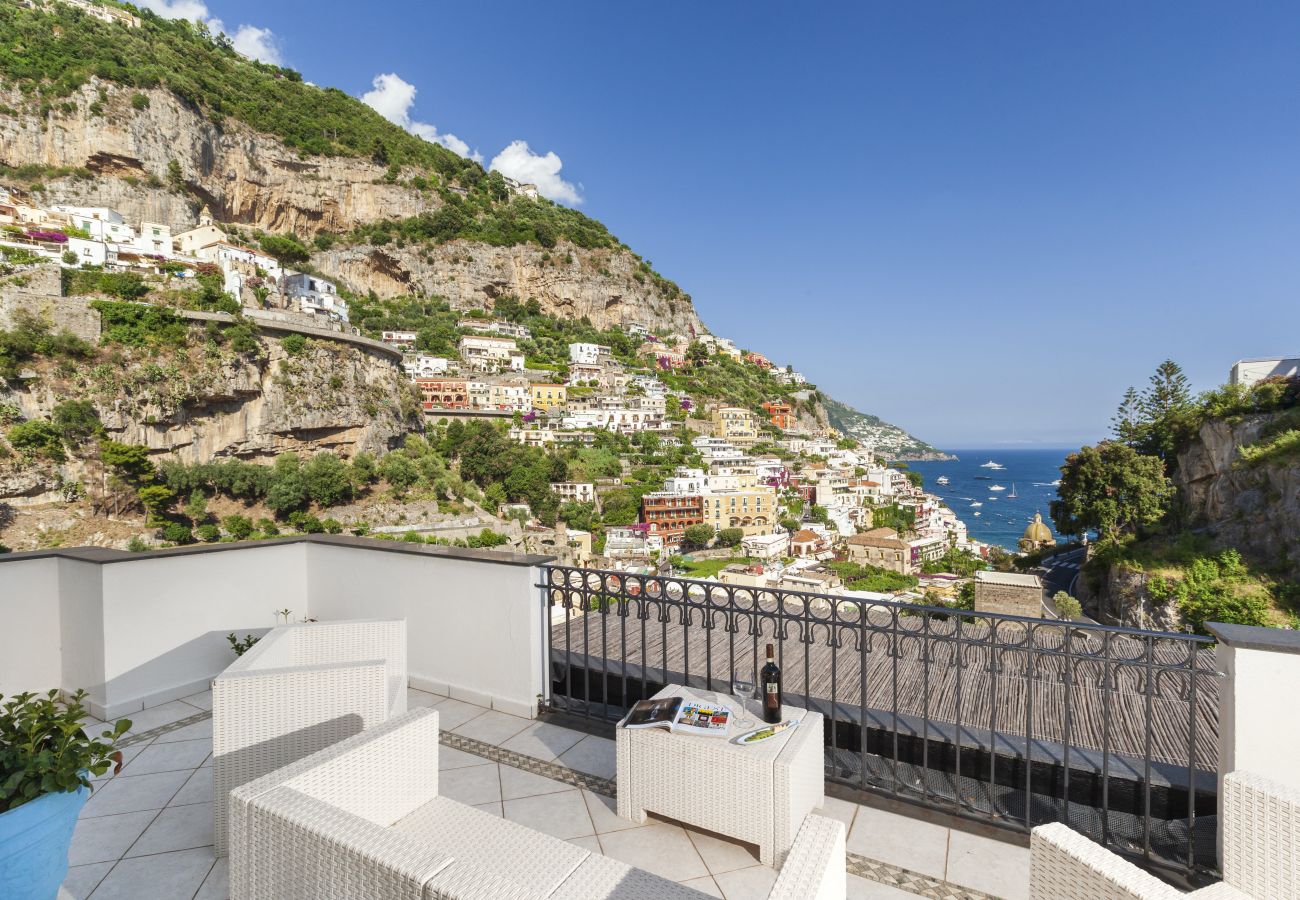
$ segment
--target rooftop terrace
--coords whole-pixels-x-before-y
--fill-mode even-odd
[[[410,705],[435,707],[441,719],[440,767],[447,796],[721,897],[764,897],[777,873],[758,862],[756,848],[665,820],[638,825],[615,816],[613,721],[634,701],[670,683],[727,691],[730,671],[752,666],[760,641],[779,644],[787,702],[824,713],[827,814],[848,826],[849,897],[1029,897],[1029,828],[1058,820],[1174,882],[1197,885],[1215,878],[1216,789],[1225,772],[1244,767],[1293,784],[1299,780],[1288,750],[1300,739],[1300,725],[1281,720],[1257,700],[1300,672],[1295,635],[1258,629],[1225,629],[1218,648],[1201,639],[1006,617],[964,616],[885,603],[554,567],[548,558],[329,536],[184,548],[141,554],[87,548],[0,556],[0,692],[85,687],[94,716],[132,719],[122,774],[102,778],[76,829],[67,889],[75,898],[226,897],[226,863],[212,854],[211,680],[233,661],[226,634],[262,634],[277,621],[398,618],[406,620]]]

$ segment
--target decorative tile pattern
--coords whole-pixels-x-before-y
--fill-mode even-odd
[[[556,781],[609,797],[617,795],[615,779],[603,778],[574,770],[554,762],[547,762],[459,734],[443,731],[440,736],[440,744]],[[846,868],[849,873],[933,900],[997,900],[990,895],[909,870],[849,853]]]
[[[211,719],[212,711],[199,711],[193,714],[143,732],[132,732],[117,742],[118,749],[124,749],[139,743],[149,742],[161,736],[174,732],[191,725]]]
[[[616,795],[615,779],[601,777],[569,768],[559,763],[539,759],[458,733],[443,730],[440,735],[440,743],[444,746],[574,787],[612,798]],[[851,874],[933,900],[997,900],[993,896],[850,852],[847,856],[847,871]],[[146,744],[157,738],[211,719],[211,711],[202,711],[144,732],[133,733],[118,743],[123,749],[139,744]]]

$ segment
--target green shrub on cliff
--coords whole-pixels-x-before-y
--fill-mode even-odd
[[[94,347],[67,331],[55,332],[46,321],[22,309],[13,314],[14,326],[11,330],[0,329],[0,382],[15,378],[26,363],[40,356],[59,357],[76,360],[88,358],[94,354]]]
[[[1148,591],[1154,599],[1164,602],[1174,600],[1193,632],[1205,633],[1204,624],[1211,621],[1259,626],[1269,624],[1271,606],[1268,596],[1248,583],[1248,572],[1239,553],[1230,549],[1217,555],[1195,558],[1183,571],[1182,577],[1152,576],[1148,582]]]

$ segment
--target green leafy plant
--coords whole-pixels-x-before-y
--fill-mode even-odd
[[[121,719],[97,738],[87,735],[82,729],[84,691],[79,691],[62,702],[56,689],[42,695],[26,692],[0,699],[0,772],[0,814],[50,793],[68,792],[91,786],[90,777],[101,775],[116,763],[115,772],[121,768],[122,758],[113,743],[132,726],[129,719]]]
[[[236,656],[242,656],[258,642],[261,638],[247,633],[242,639],[238,638],[236,634],[232,632],[227,635],[227,639]]]

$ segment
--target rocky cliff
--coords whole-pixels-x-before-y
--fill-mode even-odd
[[[217,220],[309,239],[321,232],[342,233],[384,219],[405,219],[436,211],[443,204],[438,194],[410,186],[411,172],[394,173],[368,159],[348,156],[305,156],[231,118],[218,122],[166,90],[134,91],[95,78],[68,97],[61,110],[40,112],[19,91],[0,92],[0,105],[16,113],[0,115],[0,164],[51,172],[38,195],[41,201],[116,208],[130,222],[157,221],[177,229],[192,228],[205,204]],[[462,308],[482,308],[502,293],[537,300],[545,312],[558,316],[588,316],[598,328],[638,322],[658,331],[687,333],[704,329],[688,298],[667,296],[652,279],[637,280],[638,260],[627,248],[585,249],[563,242],[548,251],[535,244],[504,246],[456,241],[426,249],[364,246],[318,255],[313,261],[325,274],[340,277],[356,292],[374,291],[379,295],[438,294]]]
[[[1300,563],[1300,461],[1288,460],[1254,466],[1242,465],[1240,449],[1259,441],[1268,427],[1280,414],[1263,414],[1232,421],[1212,420],[1204,424],[1190,447],[1178,455],[1178,470],[1175,478],[1185,519],[1193,527],[1206,527],[1220,545],[1237,547],[1244,554],[1269,563],[1285,562]]]
[[[140,348],[106,344],[94,358],[73,366],[56,360],[36,361],[22,379],[0,387],[0,405],[25,420],[48,418],[57,404],[70,400],[90,400],[111,439],[144,446],[189,464],[224,457],[266,461],[285,451],[308,453],[329,449],[348,459],[361,451],[380,454],[397,445],[405,434],[420,427],[418,400],[399,366],[386,355],[336,341],[309,339],[295,355],[288,352],[280,339],[263,333],[255,338],[256,349],[238,352],[195,323],[187,346]],[[0,323],[12,323],[19,309],[34,312],[63,329],[75,324],[84,340],[98,340],[99,315],[84,298],[50,298],[15,291],[9,283],[21,275],[0,281]],[[10,472],[17,493],[31,494],[30,478]]]

